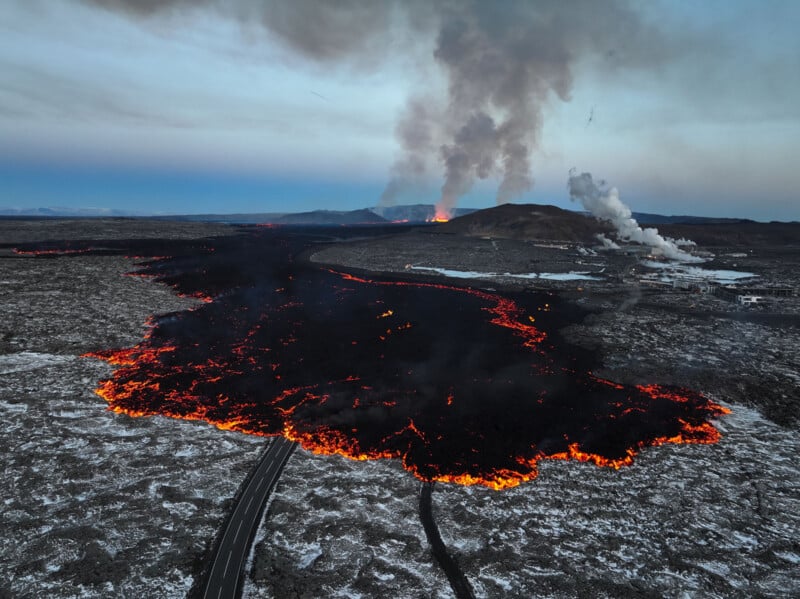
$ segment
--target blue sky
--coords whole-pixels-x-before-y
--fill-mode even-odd
[[[400,152],[395,126],[411,94],[441,95],[448,80],[432,58],[434,36],[396,36],[378,51],[349,61],[320,61],[296,51],[256,19],[228,14],[214,7],[141,16],[76,0],[34,0],[5,4],[0,19],[0,209],[51,206],[116,208],[144,213],[273,212],[375,206]],[[658,29],[669,50],[654,61],[612,70],[600,64],[602,57],[589,52],[576,57],[571,67],[572,87],[566,100],[550,94],[541,106],[542,126],[531,157],[534,187],[514,201],[551,203],[571,208],[566,191],[567,172],[573,167],[609,181],[634,210],[659,213],[739,216],[767,220],[800,220],[800,170],[796,166],[800,150],[800,1],[634,2],[642,22]],[[436,203],[443,178],[435,166],[420,184],[407,188],[398,201]],[[460,206],[493,206],[498,179],[490,176],[460,200]],[[621,48],[636,41],[635,30],[629,39],[616,39]],[[604,2],[587,4],[602,12]]]

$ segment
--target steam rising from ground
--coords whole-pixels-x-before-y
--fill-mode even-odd
[[[694,245],[692,241],[667,238],[660,235],[656,228],[642,228],[632,216],[630,208],[620,200],[618,191],[615,187],[607,188],[602,181],[595,183],[590,173],[575,174],[571,171],[568,183],[570,199],[580,201],[584,208],[597,217],[613,224],[620,239],[646,245],[659,250],[666,258],[686,262],[694,262],[702,260],[680,249],[679,245]],[[602,236],[601,242],[607,247],[611,248],[620,246]]]
[[[620,249],[620,246],[615,242],[601,233],[596,235],[596,237],[602,244],[605,249]]]
[[[573,0],[568,3],[557,0],[483,2],[479,0],[387,0],[379,2],[344,0],[334,3],[318,0],[262,2],[254,0],[162,0],[82,0],[88,3],[142,17],[166,12],[177,24],[182,13],[195,10],[212,11],[249,25],[255,23],[294,53],[325,66],[346,65],[359,71],[377,67],[389,55],[408,55],[421,48],[429,53],[417,64],[425,75],[419,90],[413,91],[395,129],[402,149],[380,201],[383,206],[392,204],[399,193],[425,179],[433,168],[441,167],[444,179],[436,215],[443,217],[451,215],[460,197],[469,191],[477,180],[498,176],[497,203],[507,202],[532,188],[532,155],[538,144],[544,109],[551,99],[570,100],[576,63],[591,60],[593,70],[653,66],[672,52],[657,31],[645,23],[626,0]],[[434,68],[440,69],[447,84],[444,93],[435,86]]]

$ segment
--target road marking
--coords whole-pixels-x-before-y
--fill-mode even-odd
[[[262,463],[257,469],[255,477],[259,478],[258,484],[253,480],[243,494],[242,501],[246,495],[251,495],[242,514],[246,514],[250,509],[262,486],[267,483],[264,495],[268,496],[278,479],[295,446],[295,444],[283,438],[276,438],[262,459]],[[223,588],[222,582],[226,578],[233,552],[233,549],[229,549],[223,573],[219,585],[217,599],[221,599]],[[236,544],[244,521],[244,515],[240,519],[231,544]],[[229,525],[223,534],[223,538],[220,544],[220,549],[227,544],[231,529]],[[221,560],[221,553],[218,553],[212,565],[212,572],[216,570]],[[232,515],[232,520],[235,520],[243,505],[241,500],[237,505]],[[234,582],[234,597],[238,588],[238,570]],[[211,586],[210,584],[206,589],[204,597],[208,596]],[[251,516],[248,520],[248,528],[252,527]]]
[[[228,556],[223,574],[223,578],[226,576],[228,568],[232,554],[232,550],[229,550],[228,555]]]

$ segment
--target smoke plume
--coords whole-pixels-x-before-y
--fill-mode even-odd
[[[580,201],[584,208],[598,218],[608,221],[616,228],[618,237],[622,240],[636,242],[660,250],[663,255],[668,258],[685,262],[700,261],[700,259],[680,249],[675,240],[661,236],[655,228],[642,228],[632,216],[630,208],[620,200],[618,190],[614,188],[606,188],[604,182],[594,183],[591,173],[583,173],[578,175],[571,171],[568,183],[568,187],[571,199]],[[687,245],[692,243],[681,239],[682,245]],[[605,246],[609,239],[601,240]]]
[[[602,244],[605,249],[620,249],[620,246],[612,240],[607,238],[604,234],[600,233],[595,236]]]
[[[441,167],[444,180],[437,208],[442,217],[451,215],[459,199],[480,179],[499,178],[496,201],[504,204],[533,187],[532,157],[538,146],[545,107],[552,100],[570,101],[575,65],[589,60],[595,70],[653,66],[671,53],[657,31],[643,22],[627,0],[499,0],[491,3],[481,0],[337,0],[292,0],[264,2],[257,0],[81,0],[94,5],[144,19],[167,13],[179,26],[181,14],[206,10],[250,25],[256,24],[295,55],[325,66],[344,65],[357,71],[377,68],[390,53],[405,54],[416,48],[433,48],[426,61],[442,72],[447,89],[437,90],[433,75],[425,79],[422,90],[410,90],[410,100],[395,129],[402,149],[380,202],[390,206],[399,192],[425,178],[433,165]]]
[[[397,195],[410,187],[423,184],[424,180],[432,165],[431,157],[435,152],[435,131],[441,115],[433,108],[434,102],[429,98],[411,98],[396,127],[396,134],[403,147],[408,149],[403,156],[396,161],[392,169],[392,175],[380,198],[380,206],[391,206],[395,204]]]
[[[567,3],[556,0],[492,2],[472,1],[438,3],[435,17],[438,23],[434,59],[446,76],[447,88],[442,104],[441,128],[430,128],[424,120],[408,123],[407,127],[427,128],[431,135],[439,135],[424,146],[407,142],[407,136],[400,136],[403,153],[397,164],[403,165],[420,158],[420,154],[437,148],[444,178],[437,210],[439,217],[449,217],[461,196],[468,192],[479,178],[500,177],[496,200],[499,205],[520,196],[533,186],[532,155],[538,146],[545,107],[552,100],[569,101],[571,93],[574,67],[582,58],[603,56],[609,60],[604,67],[632,66],[657,59],[662,50],[656,34],[641,36],[647,29],[623,1],[597,2],[582,0]],[[383,201],[390,201],[403,184],[401,176],[391,182],[391,193],[384,194]],[[642,50],[646,39],[648,48]]]

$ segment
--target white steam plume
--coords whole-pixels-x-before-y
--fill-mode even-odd
[[[606,188],[602,180],[599,185],[594,182],[590,173],[583,173],[578,175],[571,171],[568,183],[568,187],[571,199],[580,201],[584,208],[598,218],[608,221],[613,224],[620,239],[646,245],[660,250],[665,257],[675,260],[692,263],[703,260],[679,248],[675,240],[663,237],[655,228],[642,228],[632,216],[630,208],[620,200],[618,190],[614,188]],[[688,245],[692,243],[687,240],[681,240],[681,245]]]
[[[608,238],[604,234],[600,233],[595,236],[603,245],[604,249],[620,249],[620,246],[612,240]]]

